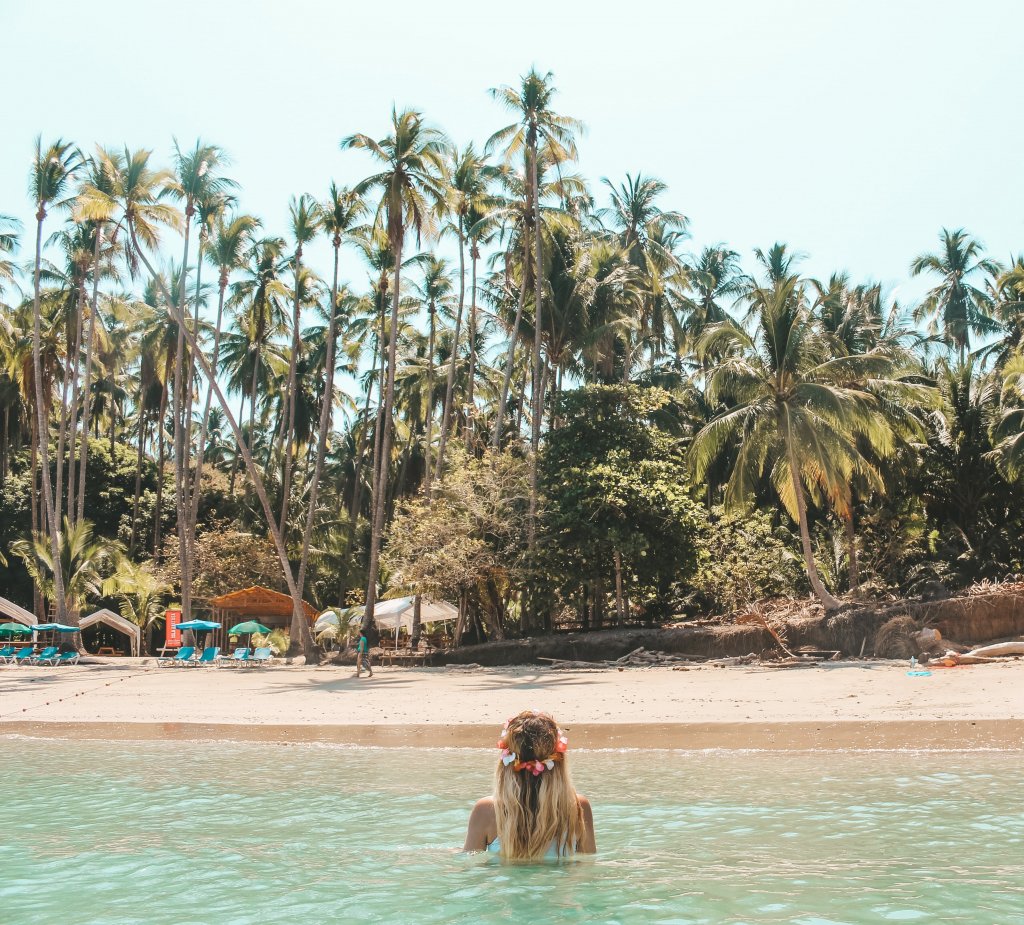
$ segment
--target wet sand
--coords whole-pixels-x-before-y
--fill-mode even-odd
[[[262,670],[158,669],[137,659],[68,668],[0,668],[0,734],[82,738],[307,742],[379,746],[490,747],[504,719],[523,708],[548,709],[571,731],[574,747],[809,750],[860,749],[1024,749],[1024,661],[934,671],[930,677],[908,677],[905,663],[858,661],[788,669],[745,667],[563,672],[540,668],[466,670],[377,668],[373,679],[355,679],[350,669],[277,666]]]

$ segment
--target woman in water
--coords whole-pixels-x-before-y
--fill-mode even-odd
[[[526,861],[596,853],[596,846],[591,806],[588,800],[575,791],[566,763],[567,738],[549,714],[525,711],[508,721],[498,744],[501,754],[496,768],[494,795],[477,801],[470,816],[464,851],[492,851],[509,860]]]

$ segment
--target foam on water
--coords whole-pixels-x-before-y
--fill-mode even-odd
[[[472,800],[489,790],[493,753],[478,749],[397,749],[204,743],[62,741],[7,736],[0,745],[5,817],[0,845],[0,921],[27,925],[322,923],[354,921],[409,923],[567,922],[846,925],[885,922],[999,923],[1024,925],[1024,817],[1019,796],[1019,755],[900,753],[803,754],[594,751],[574,754],[573,776],[594,802],[600,852],[593,861],[531,867],[506,866],[458,852]]]

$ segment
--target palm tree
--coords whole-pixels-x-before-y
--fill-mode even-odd
[[[688,292],[682,295],[682,302],[686,315],[682,323],[690,345],[695,344],[709,328],[727,320],[728,316],[726,301],[738,299],[747,284],[739,265],[739,254],[720,244],[703,248],[700,254],[686,263]]]
[[[205,252],[206,259],[218,269],[218,301],[211,366],[215,370],[219,368],[223,316],[226,294],[231,274],[243,266],[247,250],[260,223],[254,216],[243,214],[227,217],[222,213],[217,216],[212,236]],[[202,469],[206,454],[206,442],[211,420],[212,390],[207,389],[201,421],[193,493],[188,514],[188,556],[194,558],[196,532],[201,486]]]
[[[434,215],[444,195],[441,177],[446,142],[440,132],[425,124],[420,113],[412,110],[397,111],[392,109],[392,134],[378,141],[364,134],[355,134],[342,140],[342,149],[355,148],[366,150],[383,165],[383,170],[364,179],[355,189],[360,194],[379,187],[382,195],[377,211],[377,220],[386,230],[389,245],[394,257],[394,273],[391,291],[391,321],[384,400],[381,409],[382,432],[380,453],[374,480],[373,512],[364,623],[368,628],[373,619],[379,566],[380,543],[383,532],[388,461],[390,455],[392,415],[394,400],[398,319],[403,248],[406,230],[415,229],[417,240],[434,232]]]
[[[119,563],[123,554],[120,544],[95,535],[92,524],[83,520],[73,525],[65,518],[57,559],[53,557],[49,542],[38,536],[17,540],[11,544],[11,551],[21,557],[29,574],[45,589],[45,593],[52,598],[57,594],[56,575],[65,575],[63,607],[77,625],[79,617],[89,598],[100,596],[103,580]]]
[[[425,468],[425,491],[428,501],[431,495],[433,473],[431,456],[433,440],[433,411],[435,400],[435,372],[437,315],[439,308],[449,306],[453,297],[453,285],[448,273],[447,261],[432,254],[426,255],[422,263],[422,281],[415,289],[416,298],[426,307],[428,320],[428,340],[426,352],[427,368],[424,409],[426,423],[424,448]],[[443,451],[451,394],[449,389],[446,394],[439,448],[439,456]],[[460,284],[460,304],[457,311],[453,336],[453,352],[458,341],[458,333],[461,322],[464,284]],[[454,352],[450,359],[448,381],[454,382],[455,358]]]
[[[731,505],[748,499],[766,470],[784,508],[798,522],[807,572],[812,588],[827,610],[839,607],[839,601],[826,589],[819,576],[812,553],[804,487],[840,511],[847,502],[849,480],[855,473],[864,476],[880,492],[883,487],[877,471],[862,454],[858,441],[866,441],[879,456],[891,451],[894,435],[875,396],[858,385],[869,379],[883,378],[893,370],[893,359],[881,351],[835,357],[815,322],[799,277],[789,273],[789,259],[768,261],[769,281],[749,290],[750,314],[756,325],[753,335],[734,324],[724,323],[706,332],[699,349],[721,350],[727,354],[711,375],[708,391],[711,402],[729,401],[728,406],[694,436],[688,456],[697,478],[701,478],[728,443],[739,445],[725,499]]]
[[[189,451],[192,443],[186,439],[191,417],[192,373],[194,358],[190,356],[185,367],[185,332],[183,325],[178,328],[172,395],[176,521],[179,544],[183,619],[191,619],[191,564],[190,551],[195,546],[189,535],[191,500]],[[199,208],[212,202],[220,203],[237,184],[217,175],[217,168],[227,160],[219,147],[198,140],[192,150],[183,152],[175,139],[175,169],[173,179],[165,184],[165,190],[183,203],[184,227],[181,283],[176,292],[178,315],[188,318],[188,263],[192,223]],[[202,263],[202,252],[197,265],[196,319],[199,313],[199,295],[198,278]]]
[[[37,228],[34,273],[33,326],[33,361],[38,449],[40,457],[44,512],[53,566],[53,588],[59,622],[67,622],[64,581],[59,554],[60,542],[60,526],[49,473],[49,429],[46,410],[48,403],[44,398],[41,358],[40,279],[43,225],[49,209],[64,206],[63,196],[81,164],[81,154],[72,144],[59,139],[43,150],[41,137],[37,137],[35,154],[30,177],[30,190],[36,209]]]
[[[1018,480],[1024,477],[1024,353],[1019,353],[1009,359],[1002,371],[1001,406],[1000,415],[992,430],[992,439],[996,458],[1010,480]]]
[[[141,654],[148,654],[147,639],[147,630],[165,615],[165,600],[171,589],[170,585],[157,574],[149,562],[136,563],[127,557],[121,557],[115,572],[102,583],[103,597],[116,596],[120,598],[120,616],[141,628]]]
[[[300,313],[303,273],[302,261],[303,247],[313,239],[322,226],[322,215],[319,205],[313,197],[304,194],[297,198],[293,198],[289,206],[292,234],[295,240],[295,248],[293,258],[293,306],[292,335],[286,396],[286,413],[282,445],[284,458],[280,528],[283,533],[286,525],[291,489],[292,470],[295,451],[296,378],[296,366],[301,345],[300,330]],[[305,624],[305,617],[297,615],[294,619],[301,619]]]
[[[542,389],[541,343],[543,322],[542,311],[542,285],[543,271],[538,162],[540,145],[544,145],[555,164],[576,159],[577,153],[573,136],[582,130],[582,122],[556,113],[550,108],[555,92],[552,72],[540,76],[532,67],[517,89],[507,86],[491,89],[491,95],[518,116],[517,121],[495,132],[487,142],[487,151],[504,144],[506,161],[511,161],[518,153],[524,153],[527,159],[534,246],[534,327],[531,454],[531,485],[529,515],[529,544],[532,551],[536,538],[537,488],[537,454],[539,447],[543,404]]]
[[[999,265],[994,261],[983,257],[983,247],[980,241],[972,238],[962,229],[951,231],[944,228],[940,236],[942,247],[940,253],[919,255],[911,264],[910,271],[913,276],[929,273],[940,276],[941,280],[927,295],[914,314],[914,321],[929,319],[932,329],[940,335],[945,343],[957,350],[962,364],[970,347],[971,335],[984,336],[998,333],[999,325],[991,316],[992,302],[988,293],[971,282],[981,273],[995,278],[1000,272]]]
[[[205,354],[200,350],[196,335],[187,325],[176,301],[150,261],[143,246],[155,248],[159,239],[159,223],[180,224],[181,217],[173,208],[159,201],[160,190],[170,179],[165,171],[154,171],[149,166],[150,151],[141,150],[133,153],[125,151],[124,168],[116,171],[109,197],[96,190],[94,207],[91,203],[89,210],[119,213],[119,221],[127,230],[131,247],[131,260],[136,258],[144,264],[151,278],[161,290],[167,311],[172,321],[183,329],[186,342],[195,357],[208,388],[212,389],[238,444],[251,482],[259,499],[282,569],[296,613],[304,613],[303,601],[298,592],[282,535],[277,526],[265,487],[215,374]],[[316,657],[308,627],[303,642],[306,659],[311,661]],[[115,170],[116,165],[110,164],[110,169]]]
[[[6,255],[14,253],[17,249],[19,240],[20,224],[17,219],[7,215],[0,214],[0,293],[2,293],[5,285],[14,281],[15,269],[13,262],[8,259]]]
[[[498,171],[486,163],[470,142],[461,152],[453,149],[446,173],[446,208],[450,219],[448,227],[455,233],[459,246],[459,298],[453,334],[453,342],[446,384],[436,469],[432,473],[429,454],[430,438],[428,431],[427,448],[426,487],[428,500],[431,494],[432,478],[440,479],[442,475],[452,409],[456,359],[458,355],[465,301],[465,246],[470,243],[473,264],[472,319],[475,323],[476,286],[476,262],[479,256],[476,246],[481,230],[478,226],[483,213],[497,201],[489,193],[489,182],[498,175]]]

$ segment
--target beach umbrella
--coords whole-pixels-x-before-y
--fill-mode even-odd
[[[34,630],[39,631],[54,631],[64,633],[74,633],[79,631],[79,627],[62,624],[54,622],[54,623],[39,624],[34,627]]]
[[[323,631],[329,627],[339,628],[341,624],[340,618],[337,612],[333,610],[328,610],[321,614],[317,619],[314,625],[314,631],[318,633]]]
[[[204,633],[204,643],[205,641],[205,634],[213,630],[220,629],[222,624],[218,622],[202,620],[192,620],[177,624],[177,628],[182,631],[187,630]]]
[[[5,636],[27,636],[32,634],[32,628],[16,622],[0,623],[0,637]]]
[[[256,621],[250,620],[239,624],[229,629],[228,634],[233,636],[242,635],[251,635],[255,633],[265,634],[271,632],[268,628]]]
[[[250,620],[236,625],[228,630],[228,634],[232,636],[247,635],[249,638],[247,642],[251,645],[251,636],[256,633],[267,634],[271,630],[255,620]]]

